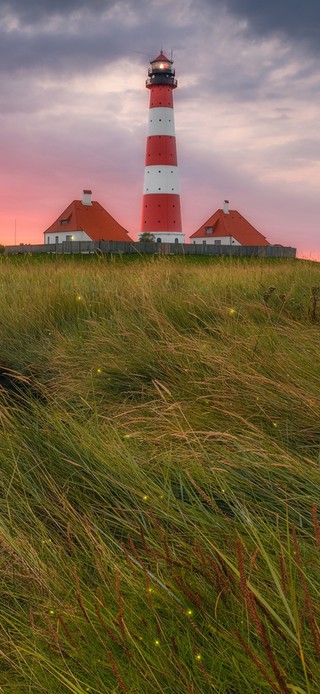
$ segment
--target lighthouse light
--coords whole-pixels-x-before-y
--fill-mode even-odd
[[[168,70],[171,72],[173,72],[171,65],[169,62],[153,62],[151,68],[151,69],[156,70]]]

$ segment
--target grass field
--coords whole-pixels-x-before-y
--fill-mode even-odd
[[[0,435],[1,497],[0,692],[15,694],[46,693],[218,694],[320,693],[320,619],[319,598],[320,512],[317,508],[320,484],[320,264],[294,260],[262,260],[157,258],[132,262],[102,258],[4,258],[0,258],[0,365],[1,431]]]

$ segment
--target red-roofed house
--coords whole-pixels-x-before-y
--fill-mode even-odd
[[[204,244],[254,246],[268,246],[270,245],[266,238],[258,231],[236,210],[229,210],[229,201],[225,200],[223,209],[218,209],[195,233],[190,236],[190,242],[196,244]]]
[[[60,215],[56,220],[44,233],[44,244],[59,243],[67,241],[123,241],[128,242],[132,241],[127,232],[98,202],[91,200],[92,192],[89,190],[83,190],[82,200],[74,200]]]

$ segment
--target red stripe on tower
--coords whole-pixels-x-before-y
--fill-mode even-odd
[[[162,52],[150,64],[146,86],[150,91],[149,120],[145,162],[145,169],[140,238],[143,233],[152,234],[157,242],[184,243],[184,236],[182,232],[180,202],[179,186],[173,104],[173,91],[177,86],[173,61],[168,59]]]

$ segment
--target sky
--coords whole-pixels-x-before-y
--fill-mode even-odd
[[[43,232],[74,199],[81,199],[83,189],[92,189],[94,199],[101,203],[136,239],[139,232],[149,97],[145,84],[149,63],[162,49],[170,57],[172,51],[178,86],[174,93],[176,131],[183,225],[187,237],[201,226],[226,199],[271,242],[297,247],[299,256],[320,260],[320,68],[320,0],[269,0],[267,4],[251,0],[45,0],[0,0],[0,243],[43,243]]]

